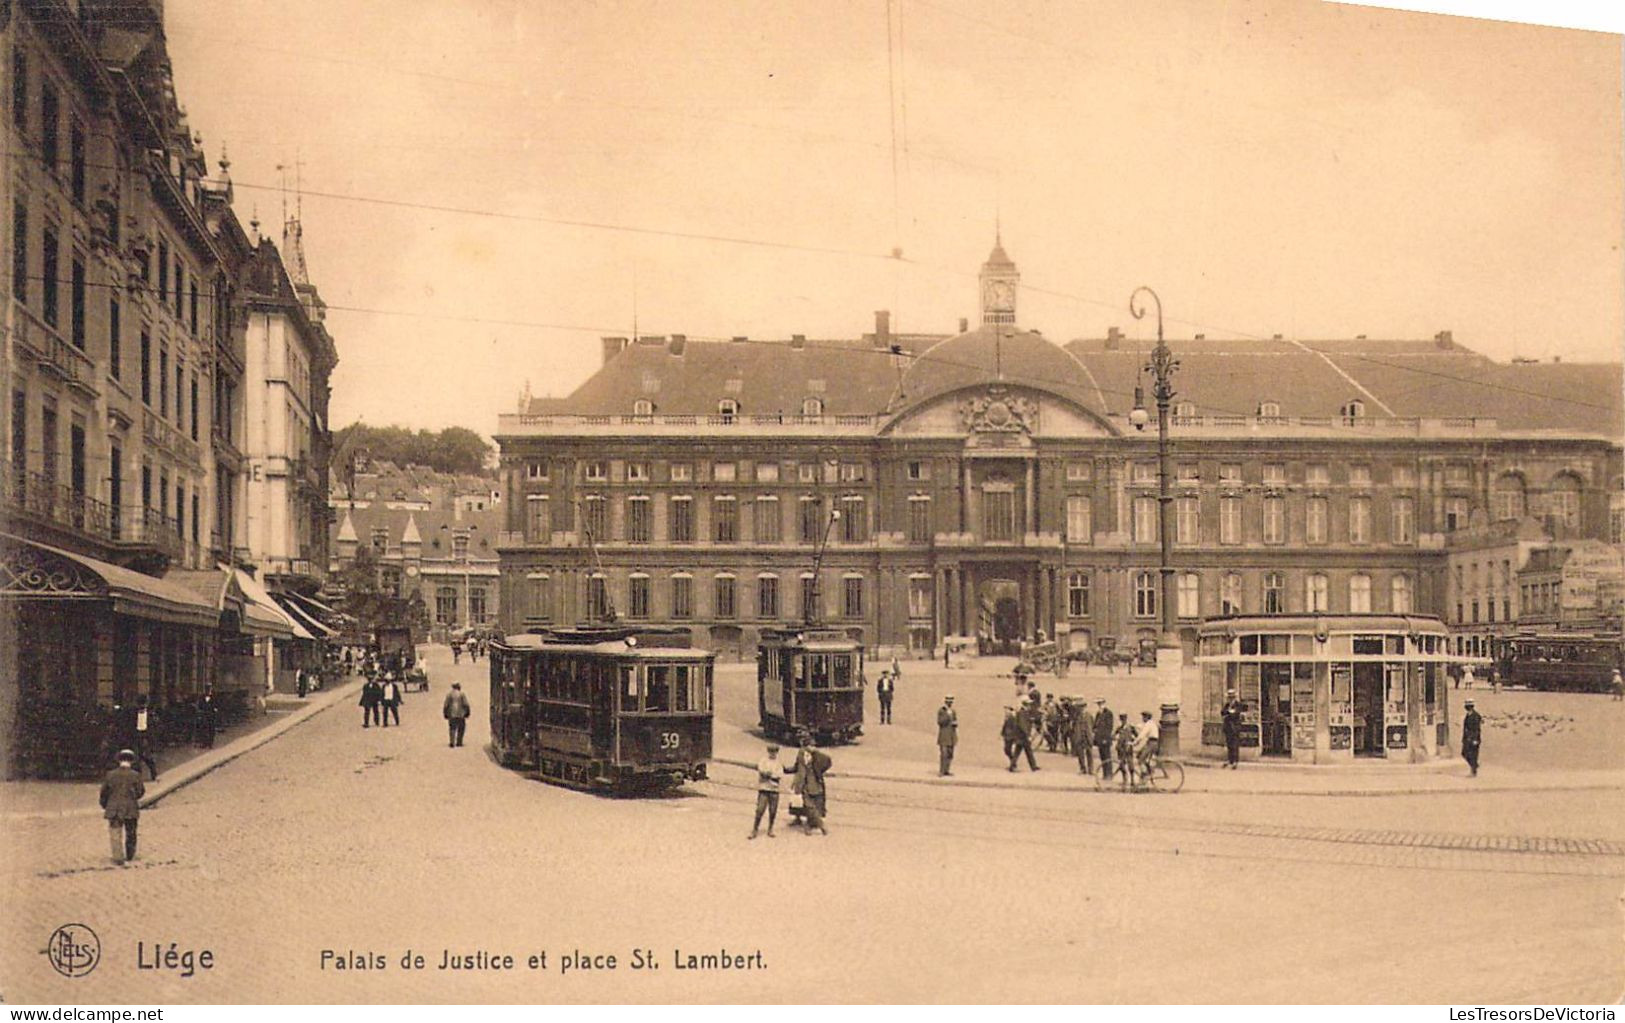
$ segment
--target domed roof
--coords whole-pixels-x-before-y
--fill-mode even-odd
[[[957,390],[995,383],[1052,391],[1099,415],[1106,415],[1105,403],[1087,367],[1069,352],[1035,333],[1007,326],[986,325],[940,342],[916,356],[904,374],[891,404],[896,410]]]

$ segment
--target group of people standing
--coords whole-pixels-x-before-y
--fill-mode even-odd
[[[1150,711],[1141,711],[1138,722],[1131,722],[1127,713],[1113,714],[1104,697],[1096,698],[1093,712],[1084,698],[1044,696],[1033,682],[1018,678],[1016,701],[1005,707],[1000,734],[1009,771],[1015,772],[1024,757],[1031,771],[1040,770],[1034,750],[1034,741],[1042,741],[1050,752],[1068,753],[1076,757],[1080,773],[1093,774],[1097,769],[1107,776],[1127,761],[1143,770],[1158,751],[1159,727]],[[953,695],[947,695],[937,713],[940,776],[950,777],[958,737],[958,716]]]
[[[815,747],[810,733],[802,731],[797,734],[799,745],[795,761],[787,765],[779,761],[780,747],[775,741],[767,743],[765,756],[757,763],[758,793],[752,830],[749,839],[758,837],[763,817],[767,817],[767,837],[776,837],[775,828],[782,779],[784,775],[793,775],[791,790],[796,800],[791,812],[799,817],[806,833],[829,834],[824,822],[827,814],[827,789],[825,777],[832,765],[832,758]]]
[[[378,677],[369,677],[363,685],[360,693],[359,704],[363,711],[363,729],[376,724],[388,728],[392,717],[395,725],[400,725],[399,708],[405,691],[392,670],[381,673]]]

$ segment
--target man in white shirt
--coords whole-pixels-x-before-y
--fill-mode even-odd
[[[766,753],[756,766],[758,778],[758,794],[752,831],[747,838],[752,839],[757,837],[764,811],[768,818],[768,837],[775,837],[774,828],[778,806],[780,783],[784,770],[779,758],[780,746],[775,743],[768,743]]]
[[[1148,769],[1150,759],[1157,754],[1160,738],[1159,727],[1150,711],[1142,711],[1133,747],[1139,771],[1143,777]]]

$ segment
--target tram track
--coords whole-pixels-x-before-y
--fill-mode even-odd
[[[1625,843],[1606,839],[1553,836],[1527,836],[1365,828],[1322,827],[1172,816],[1104,813],[1080,808],[968,806],[959,801],[914,798],[877,792],[870,783],[841,787],[839,802],[885,809],[905,809],[944,814],[1066,825],[1081,825],[1142,831],[1323,844],[1327,846],[1385,848],[1452,853],[1502,854],[1567,858],[1625,876]],[[750,792],[754,786],[747,781],[724,780],[715,769],[710,780],[713,785]],[[1158,800],[1159,809],[1166,806],[1166,800]]]

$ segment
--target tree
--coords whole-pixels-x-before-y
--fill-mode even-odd
[[[357,422],[349,425],[334,433],[334,464],[347,484],[353,482],[354,471],[373,459],[387,460],[398,465],[421,465],[443,473],[483,474],[486,457],[495,449],[477,433],[462,427],[450,427],[437,432],[421,429],[414,431],[398,425],[376,427]]]

